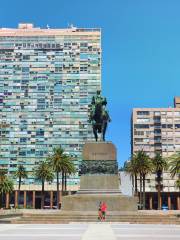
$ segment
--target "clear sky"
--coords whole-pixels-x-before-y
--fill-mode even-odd
[[[67,27],[71,23],[78,27],[102,27],[102,47],[103,51],[102,68],[102,75],[103,95],[107,97],[108,101],[108,105],[112,120],[108,128],[107,139],[112,141],[117,146],[118,152],[118,160],[121,166],[130,156],[130,120],[132,108],[139,107],[164,107],[173,106],[173,97],[180,95],[180,0],[28,0],[2,0],[0,4],[0,27],[17,27],[18,22],[33,22],[36,26],[45,27],[48,25],[52,28],[62,28]]]

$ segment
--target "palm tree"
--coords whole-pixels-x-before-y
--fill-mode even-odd
[[[60,147],[56,148],[54,148],[53,151],[52,155],[49,158],[50,162],[52,165],[53,169],[56,173],[57,185],[57,209],[59,209],[59,173],[62,172],[62,161],[64,157],[64,152],[62,148]]]
[[[34,175],[36,179],[40,180],[42,185],[41,200],[41,207],[43,210],[44,206],[44,189],[45,181],[51,182],[53,179],[54,175],[52,171],[52,168],[50,167],[48,162],[46,161],[41,161],[38,166],[34,168]]]
[[[139,193],[139,204],[141,209],[142,201],[142,175],[140,173],[140,167],[141,163],[140,162],[141,160],[140,155],[140,151],[136,152],[138,153],[133,154],[132,158],[131,159],[125,166],[125,171],[126,171],[131,174],[134,178],[135,188],[135,193],[136,197],[138,194],[137,183],[137,179],[139,175],[140,184],[138,185],[140,186]]]
[[[167,169],[167,162],[165,158],[162,158],[161,154],[159,153],[158,152],[152,160],[153,166],[153,170],[155,171],[156,175],[157,186],[158,196],[158,210],[160,210],[161,209],[160,202],[162,186],[161,182],[162,180],[162,172]]]
[[[172,178],[174,178],[177,174],[178,178],[175,184],[177,188],[179,188],[180,190],[180,152],[179,152],[175,154],[174,154],[168,158],[169,160],[169,167],[171,175]]]
[[[1,201],[0,205],[2,208],[3,200],[3,195],[7,193],[11,193],[13,190],[13,182],[10,178],[9,179],[7,175],[2,174],[1,176],[0,174],[0,201]]]
[[[68,156],[66,155],[65,157],[66,165],[63,170],[64,180],[64,187],[62,189],[66,191],[67,191],[67,175],[70,175],[75,173],[76,171],[76,169],[73,162],[72,163],[72,159]]]
[[[150,157],[142,150],[141,150],[137,152],[135,156],[137,162],[139,174],[140,176],[140,206],[143,206],[143,209],[145,209],[145,185],[146,175],[152,171],[152,165]],[[142,192],[142,187],[143,189],[143,197],[141,196]]]
[[[19,204],[20,195],[20,191],[22,180],[23,179],[28,178],[28,177],[25,167],[21,164],[19,165],[18,166],[18,167],[15,173],[14,174],[15,177],[18,178],[18,202]]]
[[[60,172],[62,175],[62,192],[63,194],[64,186],[64,177],[66,172],[67,174],[69,170],[73,165],[73,164],[70,159],[64,152],[64,150],[60,147],[56,147],[58,148],[54,148],[53,151],[52,155],[49,158],[51,166],[52,164],[53,169],[56,173],[57,183],[57,208],[59,208],[59,174]]]
[[[7,169],[4,169],[0,168],[0,178],[1,178],[7,174],[8,173]]]
[[[135,185],[134,187],[135,187],[134,195],[136,196],[138,195],[137,184],[137,177],[139,173],[138,169],[138,165],[136,159],[136,155],[134,154],[131,159],[131,160],[126,162],[124,166],[124,170],[129,173],[132,176],[133,180],[133,181]]]
[[[169,160],[169,162],[170,172],[172,177],[175,177],[176,173],[178,176],[180,173],[180,152],[177,153],[169,157],[170,162]]]

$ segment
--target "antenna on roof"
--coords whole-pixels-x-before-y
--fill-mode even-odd
[[[71,23],[68,23],[68,28],[75,29],[77,28]]]
[[[76,27],[71,23],[69,26],[69,28],[73,29],[72,30],[72,31],[76,31],[77,27]]]

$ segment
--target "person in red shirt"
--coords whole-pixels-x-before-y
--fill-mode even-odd
[[[107,206],[105,202],[102,202],[101,207],[102,216],[102,220],[105,220],[106,216]]]

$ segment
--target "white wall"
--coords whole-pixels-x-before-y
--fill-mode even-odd
[[[131,195],[133,195],[133,191],[132,180],[129,174],[125,172],[121,171],[119,172],[120,176],[121,186],[121,191],[123,195],[133,196]]]

